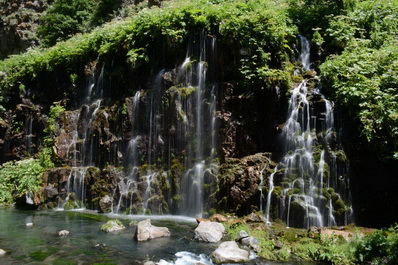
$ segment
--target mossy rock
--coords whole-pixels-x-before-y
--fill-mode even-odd
[[[114,219],[109,221],[101,227],[101,231],[108,232],[115,232],[120,231],[125,229],[125,227],[118,219]]]

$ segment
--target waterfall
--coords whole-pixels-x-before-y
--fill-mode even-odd
[[[83,104],[80,109],[72,112],[69,117],[69,121],[71,125],[72,132],[70,133],[72,137],[66,144],[66,161],[71,168],[66,185],[66,195],[63,201],[59,202],[59,206],[66,209],[77,208],[85,208],[86,192],[87,187],[85,181],[88,168],[98,166],[97,163],[98,142],[93,134],[93,128],[100,110],[102,102],[104,69],[104,64],[101,68],[100,73],[96,78],[96,64],[95,64],[84,91]]]
[[[217,182],[218,166],[214,161],[217,155],[216,150],[217,137],[216,126],[217,85],[211,84],[207,75],[209,69],[213,64],[216,46],[215,38],[202,33],[199,39],[194,39],[189,43],[185,59],[181,64],[172,70],[160,69],[153,79],[149,89],[145,91],[137,91],[134,98],[128,100],[127,109],[130,126],[129,139],[126,147],[124,163],[126,175],[118,180],[118,186],[114,191],[114,213],[162,213],[166,211],[173,213],[198,217],[202,216],[205,206],[206,198],[216,190],[209,186]]]
[[[333,103],[325,98],[320,92],[319,86],[314,89],[311,85],[317,79],[313,79],[305,79],[293,88],[289,103],[287,119],[281,133],[285,154],[276,168],[274,173],[269,177],[269,186],[265,213],[267,220],[270,216],[270,211],[272,196],[275,184],[275,172],[280,169],[284,170],[278,184],[282,186],[279,215],[273,218],[279,218],[286,221],[287,226],[306,227],[314,226],[335,225],[349,222],[348,218],[342,218],[340,213],[349,211],[349,196],[346,197],[348,177],[336,176],[341,173],[348,174],[339,169],[336,163],[336,153],[345,151],[333,149],[335,132],[334,125]],[[300,35],[301,50],[299,58],[302,64],[302,71],[311,70],[310,53],[310,42],[304,37]]]
[[[25,123],[25,144],[27,152],[30,155],[32,155],[32,138],[34,137],[33,132],[33,116],[31,113],[28,117],[26,122]]]

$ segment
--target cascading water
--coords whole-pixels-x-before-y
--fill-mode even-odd
[[[343,224],[349,222],[349,218],[344,218],[350,210],[349,202],[348,179],[346,170],[340,170],[335,166],[337,162],[333,158],[338,153],[344,153],[340,145],[337,149],[333,147],[336,135],[334,128],[333,103],[329,101],[320,93],[318,88],[312,88],[315,80],[305,79],[294,88],[289,102],[288,117],[282,130],[282,136],[285,154],[269,179],[267,202],[265,211],[266,219],[270,218],[272,205],[270,201],[274,198],[280,200],[279,207],[275,206],[273,213],[273,218],[279,218],[286,221],[287,226],[305,227]],[[304,71],[310,70],[310,42],[304,37],[300,35],[301,49],[300,58]],[[275,194],[275,174],[281,174],[277,184],[281,186],[280,194]],[[347,164],[346,161],[341,161],[337,164]]]
[[[84,105],[73,115],[71,115],[72,131],[72,139],[67,143],[66,158],[68,163],[71,167],[66,186],[66,198],[59,204],[61,208],[85,208],[86,189],[85,184],[85,180],[88,168],[91,166],[96,166],[95,159],[97,144],[92,132],[92,128],[101,106],[102,101],[100,97],[102,97],[103,83],[104,66],[102,66],[98,78],[95,77],[95,66],[93,72],[88,78],[88,82],[83,100]]]
[[[214,191],[209,184],[215,183],[218,167],[213,161],[216,157],[216,99],[217,85],[208,85],[207,71],[213,62],[215,43],[215,38],[202,34],[198,43],[190,43],[185,60],[180,66],[170,71],[162,69],[156,76],[150,88],[144,92],[138,91],[128,105],[127,109],[131,131],[125,158],[126,176],[120,179],[113,196],[117,200],[114,204],[113,213],[161,213],[165,211],[190,216],[201,216],[205,205],[205,197]]]

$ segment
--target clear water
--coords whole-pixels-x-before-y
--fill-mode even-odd
[[[208,255],[217,248],[217,244],[197,242],[192,240],[194,229],[196,225],[195,219],[191,218],[165,216],[165,221],[161,216],[151,218],[154,225],[165,226],[170,229],[172,236],[168,238],[161,238],[145,242],[138,242],[134,240],[135,227],[129,227],[128,223],[133,219],[140,220],[148,216],[118,216],[127,228],[123,231],[113,234],[100,231],[101,227],[109,217],[92,213],[73,211],[24,211],[7,208],[0,208],[0,248],[5,250],[9,253],[0,259],[0,264],[4,265],[9,264],[141,264],[148,260],[158,261],[162,259],[184,265],[194,264],[202,259],[203,263],[211,264]],[[314,263],[286,263],[270,262],[258,259],[250,262],[250,264],[265,264],[274,265],[278,264],[293,265],[316,264]],[[58,232],[63,229],[70,231],[70,235],[62,237],[58,236]],[[26,226],[27,223],[34,223],[31,227]],[[198,254],[204,254],[200,258]]]

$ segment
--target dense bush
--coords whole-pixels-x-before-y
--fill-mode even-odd
[[[40,190],[42,182],[42,175],[45,170],[54,166],[51,160],[51,149],[44,149],[37,159],[31,158],[19,161],[12,161],[2,164],[0,168],[0,203],[12,203],[16,199],[32,191],[37,192]]]
[[[53,4],[42,18],[42,23],[36,32],[46,46],[52,46],[58,41],[67,39],[79,32],[84,32],[87,28],[87,22],[92,10],[92,0],[55,0]]]
[[[356,241],[352,243],[355,247],[354,254],[357,262],[368,262],[375,265],[382,264],[398,264],[398,224],[388,229],[379,230]]]
[[[398,159],[398,45],[396,38],[398,34],[398,3],[390,1],[365,1],[357,5],[356,9],[345,16],[336,18],[331,22],[331,26],[328,31],[338,45],[345,48],[341,55],[329,57],[321,67],[322,74],[324,78],[324,86],[337,102],[350,112],[352,116],[357,118],[360,122],[363,136],[375,147],[381,157],[390,157],[395,154]]]

